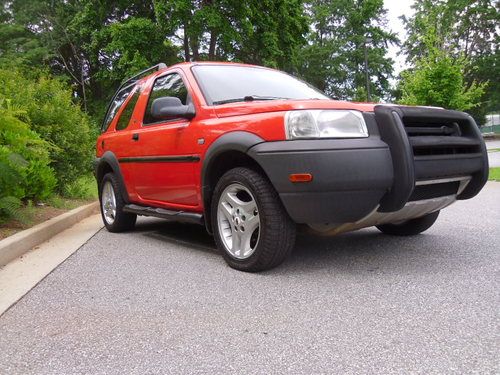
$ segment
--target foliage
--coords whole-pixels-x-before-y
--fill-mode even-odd
[[[14,197],[10,196],[0,196],[0,223],[3,223],[6,219],[11,218],[20,219],[20,208],[21,204],[20,200]]]
[[[468,60],[462,56],[455,58],[441,46],[442,40],[438,37],[436,28],[430,23],[427,27],[427,31],[423,38],[427,53],[415,62],[415,68],[402,73],[402,79],[400,85],[400,89],[402,93],[401,103],[413,105],[429,105],[464,111],[470,110],[480,104],[480,99],[484,91],[485,84],[478,84],[474,81],[468,85],[464,82],[464,71]]]
[[[98,73],[98,76],[112,81],[121,81],[125,77],[129,77],[159,61],[166,62],[175,62],[178,49],[162,36],[159,26],[149,19],[143,18],[133,18],[120,23],[114,23],[101,30],[99,37],[106,45],[102,50],[113,67],[113,70],[109,71],[105,70]]]
[[[54,172],[50,166],[49,151],[50,145],[41,139],[38,134],[29,129],[29,125],[17,117],[23,117],[22,113],[12,110],[7,102],[3,102],[0,108],[0,222],[6,218],[14,218],[23,221],[27,220],[19,209],[21,205],[21,200],[33,199],[37,200],[47,198],[52,192],[56,183]]]
[[[65,75],[86,111],[100,120],[104,114],[104,108],[114,89],[125,77],[162,61],[169,65],[184,60],[233,60],[273,66],[293,72],[296,68],[300,48],[304,45],[308,28],[302,0],[251,0],[242,2],[229,0],[156,0],[136,1],[120,0],[112,1],[90,0],[0,0],[3,5],[5,22],[10,33],[18,33],[27,45],[44,47],[41,51],[36,48],[17,48],[22,44],[12,44],[7,33],[3,34],[0,27],[0,57],[10,61],[22,59],[26,64],[45,65],[56,75]],[[21,51],[33,51],[34,56]]]
[[[93,135],[90,129],[89,119],[72,100],[71,93],[61,81],[49,78],[44,73],[35,80],[26,78],[21,72],[14,70],[0,70],[0,100],[8,101],[13,109],[18,111],[16,117],[10,116],[10,121],[23,121],[31,133],[36,134],[43,140],[44,152],[50,155],[50,165],[54,172],[58,183],[58,188],[61,192],[64,186],[90,170],[91,164]],[[50,185],[51,178],[43,173],[38,176],[46,180],[41,186]],[[29,173],[35,176],[38,169],[43,170],[43,168],[35,163]],[[46,194],[37,193],[37,189],[34,185],[30,187],[34,195],[41,197]],[[24,149],[19,154],[26,158]]]
[[[0,174],[0,197],[10,196],[19,199],[43,199],[51,194],[56,184],[56,181],[53,170],[49,165],[50,163],[49,152],[50,145],[39,137],[37,133],[29,129],[28,125],[16,117],[20,114],[8,108],[0,110],[0,163],[2,171]]]
[[[386,11],[383,7],[383,0],[352,1],[348,0],[314,0],[309,2],[308,12],[312,22],[312,28],[309,38],[309,44],[302,50],[299,71],[304,78],[333,97],[344,99],[367,99],[365,69],[364,65],[366,48],[369,75],[370,79],[370,90],[374,97],[383,97],[389,92],[389,80],[392,76],[393,66],[393,61],[386,57],[387,49],[389,44],[398,42],[395,34],[388,32],[385,17]],[[361,93],[365,94],[364,98],[359,98]]]
[[[302,10],[302,0],[250,0],[241,2],[226,0],[207,0],[203,1],[181,0],[154,0],[158,23],[162,25],[168,37],[172,40],[182,40],[183,57],[185,61],[212,60],[234,60],[276,67],[288,70],[293,70],[297,57],[299,47],[305,42],[304,36],[308,29],[306,19]]]
[[[97,184],[94,176],[90,174],[87,174],[66,185],[63,192],[63,196],[66,197],[76,199],[84,199],[86,200],[97,199],[98,195]]]
[[[438,42],[436,47],[449,53],[451,57],[458,59],[465,59],[463,69],[465,87],[473,86],[474,81],[478,84],[487,83],[479,105],[472,109],[471,113],[479,123],[484,123],[484,116],[487,112],[497,110],[500,102],[500,92],[499,39],[500,3],[493,0],[417,0],[413,7],[415,11],[413,16],[405,21],[408,37],[403,46],[410,63],[414,63],[427,55],[427,47],[425,37],[430,26],[434,29]]]
[[[436,106],[463,111],[467,111],[479,105],[479,101],[484,89],[484,85],[478,85],[474,82],[468,89],[464,82],[463,75],[464,59],[456,60],[442,53],[436,54],[433,53],[417,62],[415,69],[409,71],[403,72],[402,77],[401,88],[403,96],[399,103],[411,105],[423,105]]]

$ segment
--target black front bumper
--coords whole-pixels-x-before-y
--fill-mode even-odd
[[[357,139],[334,139],[286,141],[261,143],[251,148],[248,152],[261,166],[277,191],[289,215],[297,223],[318,223],[339,224],[356,222],[375,210],[382,212],[392,212],[401,209],[411,198],[418,181],[443,179],[460,176],[468,176],[472,179],[457,199],[467,199],[477,194],[487,181],[488,169],[486,149],[480,133],[471,117],[463,113],[436,109],[378,106],[374,113],[364,114],[370,133],[370,137]],[[446,116],[445,121],[460,121],[464,139],[449,137],[443,140],[439,137],[418,138],[409,136],[404,124],[405,117],[409,119],[417,118],[424,123],[426,119],[439,120],[439,116]],[[288,176],[299,173],[312,173],[313,181],[305,183],[291,183]],[[459,153],[447,154],[441,152],[443,144],[450,149],[450,143],[461,143],[468,147],[459,149]],[[424,149],[422,145],[431,147],[430,155],[419,155]]]
[[[365,216],[376,208],[381,199],[393,184],[393,169],[388,146],[376,136],[364,139],[340,140],[311,140],[272,142],[261,143],[250,149],[249,153],[262,167],[278,192],[285,207],[292,219],[298,223],[342,223],[355,221]],[[309,173],[313,175],[313,181],[306,183],[291,183],[288,176],[295,173]]]

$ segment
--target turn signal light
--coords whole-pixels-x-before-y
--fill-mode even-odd
[[[298,174],[290,174],[289,176],[289,180],[293,183],[298,183],[309,182],[313,180],[313,178],[312,174],[306,173],[300,173]]]

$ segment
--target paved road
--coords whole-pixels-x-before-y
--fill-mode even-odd
[[[499,348],[500,183],[490,183],[480,195],[472,201],[460,202],[443,212],[437,224],[424,235],[412,238],[385,237],[372,228],[330,239],[301,234],[292,258],[278,269],[260,274],[247,274],[231,270],[214,251],[212,240],[198,227],[160,222],[155,220],[141,220],[137,232],[125,234],[99,233],[0,318],[0,374],[58,374],[81,373],[104,374],[183,374],[205,373],[298,374],[328,373],[332,374],[471,373],[499,373]]]
[[[490,152],[488,153],[489,163],[490,167],[500,167],[500,151],[495,151],[497,152]],[[486,144],[488,150],[493,149],[500,149],[500,141],[498,140],[495,140],[491,141],[487,141]]]
[[[500,140],[486,140],[486,145],[488,150],[489,149],[500,148]]]

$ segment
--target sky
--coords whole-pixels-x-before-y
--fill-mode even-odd
[[[388,11],[387,17],[388,21],[388,28],[397,34],[401,41],[406,39],[406,33],[401,20],[397,17],[404,15],[408,17],[412,15],[413,12],[411,6],[414,2],[414,0],[384,0],[384,6]],[[394,68],[395,70],[395,76],[397,76],[401,70],[406,69],[405,56],[396,56],[400,49],[395,46],[390,46],[388,54],[395,62]]]

